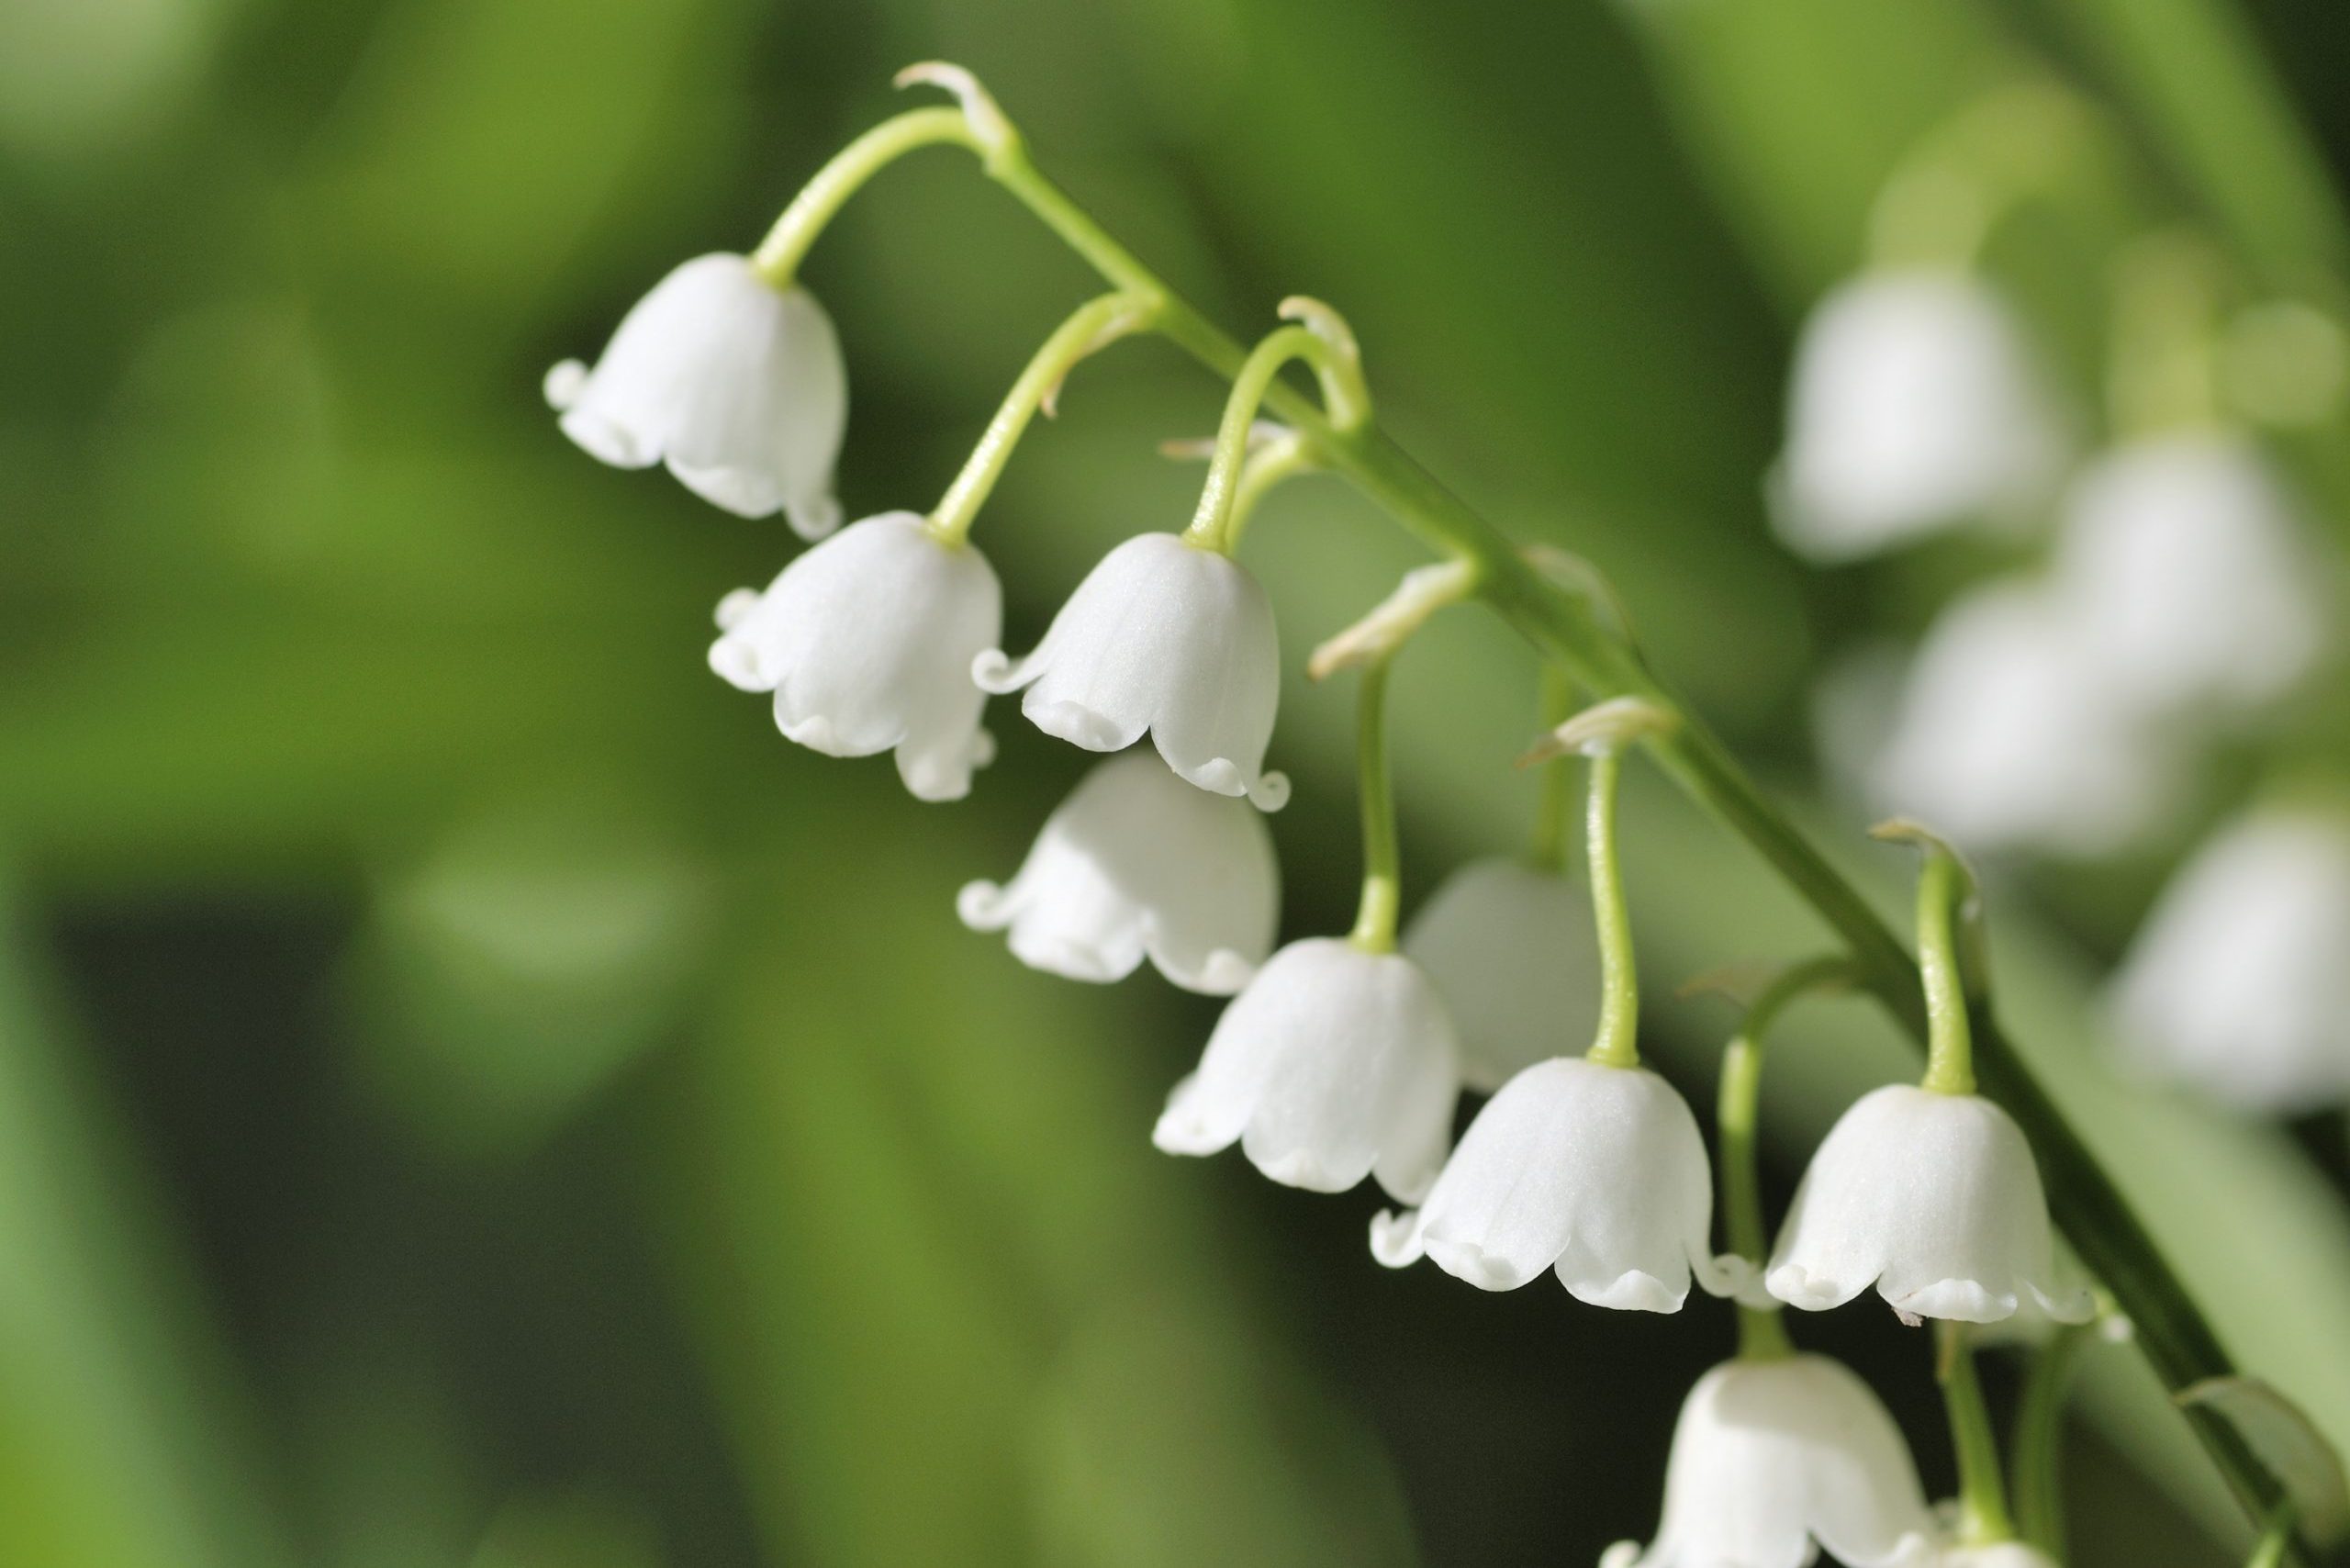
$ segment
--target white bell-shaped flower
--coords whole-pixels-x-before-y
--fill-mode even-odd
[[[2323,642],[2329,596],[2304,543],[2305,526],[2268,462],[2248,442],[2212,434],[2190,434],[2139,442],[2107,454],[2079,479],[2068,496],[2055,572],[2069,610],[2112,698],[2148,713],[2241,707],[2278,698],[2313,666]]]
[[[2350,821],[2317,811],[2257,812],[2223,829],[2174,878],[2134,942],[2110,994],[2113,1026],[2123,1060],[2154,1075],[2183,1081],[2226,1103],[2256,1113],[2301,1113],[2350,1098]]]
[[[1561,876],[1508,857],[1490,857],[1467,864],[1447,878],[1406,927],[1401,946],[1434,980],[1460,1036],[1464,1083],[1489,1093],[1521,1070],[1557,1055],[1562,1041],[1589,1039],[1597,1011],[1599,991],[1596,937],[1588,896]]]
[[[1930,1317],[1987,1323],[2035,1313],[2064,1322],[2087,1322],[2095,1310],[2087,1289],[2060,1282],[2043,1190],[2028,1141],[2006,1110],[1980,1095],[1943,1093],[1910,1085],[1887,1085],[1861,1097],[1832,1126],[1798,1186],[1768,1266],[1764,1284],[1773,1297],[1811,1311],[1841,1305],[1873,1286],[1906,1320]]]
[[[1235,561],[1166,532],[1128,538],[1101,561],[1060,609],[1037,648],[1018,662],[990,647],[972,665],[972,678],[992,694],[1025,689],[1022,711],[1045,733],[1093,751],[1123,750],[1148,731],[1169,767],[1194,785],[1224,795],[1246,795],[1264,810],[1277,810],[1288,798],[1288,779],[1262,768],[1276,715],[1279,689],[1279,642],[1270,604],[1260,585]]]
[[[957,903],[963,921],[977,931],[1008,930],[1013,954],[1032,967],[1080,980],[1112,982],[1131,974],[1147,956],[1169,981],[1194,991],[1228,996],[1246,984],[1270,950],[1278,918],[1280,872],[1264,818],[1245,801],[1201,790],[1174,775],[1155,754],[1137,748],[1098,764],[1047,820],[1017,874],[1007,886],[978,880],[964,887]]]
[[[639,469],[662,461],[687,487],[729,511],[755,519],[784,510],[797,532],[812,541],[831,532],[841,521],[832,480],[846,419],[846,377],[834,329],[821,305],[802,288],[777,289],[742,255],[714,252],[680,263],[628,312],[592,370],[575,359],[554,365],[545,379],[545,393],[569,439],[606,464]]]
[[[1207,1155],[1238,1143],[1263,1174],[1284,1184],[1322,1192],[1347,1191],[1370,1173],[1397,1202],[1415,1202],[1427,1192],[1443,1164],[1459,1087],[1457,1041],[1437,991],[1409,958],[1364,951],[1341,938],[1308,938],[1281,948],[1224,1010],[1196,1072],[1177,1086],[1153,1133],[1154,1143],[1168,1153]]]
[[[1381,1263],[1401,1268],[1426,1255],[1447,1271],[1485,1290],[1515,1290],[1550,1269],[1578,1300],[1605,1307],[1677,1312],[1685,1299],[1693,1270],[1715,1294],[1730,1294],[1744,1277],[1736,1259],[1715,1260],[1708,1247],[1713,1186],[1702,1137],[1684,1100],[1670,1084],[1646,1068],[1605,1066],[1576,1057],[1539,1062],[1515,1076],[1481,1109],[1419,1210],[1402,1215],[1383,1214],[1373,1221],[1371,1247]]]
[[[1652,1544],[1619,1543],[1602,1558],[1603,1568],[1807,1568],[1823,1548],[1849,1568],[1922,1568],[1935,1562],[1931,1518],[1910,1451],[1891,1415],[1866,1383],[1841,1361],[1805,1352],[1775,1361],[1733,1361],[1714,1368],[1695,1384],[1680,1413],[1668,1460],[1661,1522]]]
[[[1775,482],[1774,521],[1788,544],[1816,560],[1859,558],[1970,518],[2022,512],[2043,496],[2055,476],[2065,445],[2062,423],[2008,306],[1980,280],[1953,270],[1919,269],[1873,273],[1848,282],[1819,302],[1804,329],[1795,362],[1787,443]]]
[[[1936,621],[1908,670],[1888,736],[1866,769],[1863,790],[1878,812],[1930,821],[1952,840],[1979,854],[2034,848],[2076,856],[2105,855],[2143,834],[2173,811],[2181,788],[2181,770],[2172,748],[2111,697],[2065,604],[2039,588],[2010,583],[1982,589],[1947,608]]]
[[[986,697],[969,680],[970,659],[1001,638],[1001,589],[992,569],[975,547],[941,541],[917,513],[893,512],[862,520],[792,560],[763,593],[741,588],[722,600],[716,615],[722,633],[708,653],[711,669],[741,690],[773,692],[776,722],[786,737],[829,756],[862,757],[895,748],[900,774],[912,793],[925,801],[958,800],[968,793],[971,772],[991,756],[991,741],[979,723]]]

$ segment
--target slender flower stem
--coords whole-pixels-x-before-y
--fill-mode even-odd
[[[2022,1539],[2057,1560],[2065,1558],[2065,1529],[2061,1468],[2062,1436],[2066,1396],[2078,1351],[2088,1340],[2090,1330],[2084,1326],[2059,1326],[2034,1352],[2015,1419],[2009,1454],[2010,1487],[2017,1528]]]
[[[1779,1014],[1803,995],[1849,987],[1855,976],[1850,960],[1837,954],[1794,965],[1781,972],[1749,1006],[1740,1030],[1724,1050],[1718,1102],[1720,1189],[1729,1249],[1760,1271],[1768,1259],[1768,1232],[1762,1204],[1758,1151],[1759,1098],[1765,1037]],[[1740,1358],[1747,1360],[1781,1360],[1794,1352],[1776,1305],[1760,1308],[1740,1305]]]
[[[1362,666],[1360,678],[1358,756],[1363,848],[1363,878],[1358,916],[1348,940],[1357,947],[1371,953],[1391,953],[1394,948],[1400,905],[1400,854],[1386,737],[1385,698],[1392,649],[1376,655]]]
[[[1937,1372],[1943,1396],[1958,1467],[1960,1518],[1957,1530],[1962,1544],[1988,1545],[2013,1540],[2015,1533],[2007,1505],[1996,1438],[1983,1397],[1965,1325],[1947,1320],[1937,1323]]]
[[[1069,372],[1080,362],[1118,338],[1148,328],[1156,305],[1121,292],[1098,297],[1075,310],[1046,341],[1015,382],[966,463],[929,518],[933,535],[949,544],[961,544],[1038,408],[1048,404]]]
[[[1310,442],[1295,431],[1284,431],[1250,453],[1242,467],[1234,492],[1225,534],[1235,551],[1259,504],[1270,491],[1288,479],[1321,467]]]
[[[1612,745],[1591,756],[1585,833],[1590,879],[1602,965],[1602,1000],[1590,1061],[1626,1069],[1638,1065],[1638,982],[1628,911],[1622,883],[1616,838],[1617,801],[1621,762],[1621,752]]]
[[[933,107],[901,113],[864,133],[827,162],[800,190],[775,223],[750,259],[764,277],[778,289],[789,287],[807,252],[838,211],[873,176],[908,152],[933,145],[957,145],[979,151],[981,147],[964,111],[958,108]]]
[[[1289,326],[1270,333],[1254,347],[1236,374],[1220,426],[1214,453],[1195,515],[1183,537],[1196,546],[1228,554],[1237,542],[1235,514],[1243,469],[1258,413],[1281,370],[1292,360],[1304,360],[1315,369],[1334,429],[1343,431],[1367,416],[1369,405],[1359,365],[1324,332],[1305,326]]]
[[[1572,759],[1562,756],[1544,764],[1538,808],[1528,853],[1529,861],[1539,869],[1563,875],[1570,851],[1571,823],[1578,805]],[[1565,722],[1576,711],[1575,687],[1555,665],[1546,663],[1542,668],[1540,706],[1541,726],[1547,732]]]
[[[1593,697],[1635,695],[1670,705],[1673,700],[1629,646],[1595,620],[1584,599],[1544,577],[1501,532],[1440,482],[1372,420],[1342,436],[1308,397],[1275,380],[1265,389],[1264,407],[1312,442],[1323,465],[1340,474],[1436,554],[1473,565],[1483,599],[1538,651]],[[2035,1147],[2054,1214],[2076,1250],[2113,1294],[2164,1384],[2174,1391],[2237,1371],[2207,1319],[2101,1165],[1987,1014],[1975,1020],[1975,1055],[1987,1091],[2012,1113]],[[1676,731],[1649,743],[1659,767],[1730,833],[1747,843],[1849,947],[1867,991],[1919,1041],[1928,1034],[1917,966],[1866,898],[1802,834],[1701,723],[1687,716]],[[1236,377],[1248,357],[1242,345],[1178,295],[1045,174],[1016,140],[983,154],[982,170],[1119,290],[1159,302],[1158,331],[1220,377]],[[2265,1520],[2284,1496],[2280,1484],[2220,1415],[2191,1406],[2186,1415],[2249,1513]],[[2340,1561],[2302,1545],[2295,1561]]]
[[[1971,879],[1956,854],[1938,843],[1928,843],[1917,890],[1919,962],[1928,1017],[1927,1065],[1921,1086],[1940,1093],[1962,1095],[1975,1092],[1969,1011],[1959,959],[1954,917],[1960,902],[1972,896]]]
[[[2252,1553],[2246,1560],[2246,1568],[2277,1568],[2287,1561],[2293,1543],[2297,1520],[2297,1509],[2288,1502],[2277,1506],[2265,1522],[2263,1529]]]

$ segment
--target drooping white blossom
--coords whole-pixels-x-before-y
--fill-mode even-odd
[[[1372,1223],[1371,1249],[1382,1263],[1401,1268],[1425,1255],[1449,1272],[1487,1290],[1513,1290],[1550,1270],[1578,1300],[1605,1306],[1667,1313],[1682,1307],[1694,1270],[1710,1291],[1729,1294],[1742,1278],[1736,1260],[1715,1260],[1708,1243],[1713,1195],[1708,1161],[1694,1116],[1677,1091],[1652,1071],[1562,1057],[1539,1063],[1512,1078],[1480,1111],[1420,1208],[1404,1215],[1383,1214]]]
[[[2065,443],[2063,425],[2012,314],[1998,295],[1977,277],[1943,268],[1864,274],[1821,300],[1804,328],[1795,364],[1786,447],[1776,478],[1774,521],[1788,544],[1817,560],[1863,557],[1968,519],[2021,512],[2043,497],[2056,474]]]
[[[1237,1143],[1265,1175],[1288,1185],[1323,1192],[1347,1191],[1370,1174],[1398,1202],[1415,1202],[1427,1192],[1444,1161],[1459,1086],[1458,1042],[1435,988],[1407,957],[1367,952],[1340,938],[1308,938],[1281,948],[1224,1010],[1197,1070],[1176,1087],[1154,1131],[1154,1143],[1168,1153],[1207,1155]]]
[[[957,903],[964,922],[977,931],[1008,930],[1012,952],[1030,966],[1079,980],[1111,982],[1131,974],[1147,956],[1167,979],[1189,991],[1229,995],[1246,984],[1270,950],[1278,918],[1280,872],[1263,817],[1245,801],[1203,791],[1174,775],[1155,753],[1137,748],[1098,764],[1046,821],[1016,876],[1006,885],[977,880],[964,887]]]
[[[1025,689],[1022,711],[1045,733],[1094,751],[1122,750],[1147,732],[1170,767],[1188,781],[1220,794],[1247,796],[1262,809],[1277,809],[1288,798],[1287,778],[1263,770],[1280,693],[1278,636],[1270,600],[1253,577],[1229,557],[1164,532],[1130,537],[1104,557],[1062,606],[1036,649],[1015,662],[996,647],[982,652],[972,667],[973,679],[992,694]]]
[[[2066,602],[2042,588],[2011,582],[1980,589],[1943,610],[1909,666],[1886,738],[1866,767],[1863,788],[1876,812],[1930,821],[1953,842],[1980,854],[2034,848],[2076,856],[2104,855],[2145,834],[2173,811],[2183,782],[2171,741],[2114,700]]]
[[[711,253],[680,263],[630,309],[592,370],[577,360],[565,361],[548,372],[544,389],[565,434],[592,455],[617,467],[643,468],[662,461],[689,488],[722,508],[754,519],[784,510],[795,531],[811,541],[830,533],[841,521],[832,480],[846,419],[845,373],[836,336],[826,312],[804,288],[776,289],[741,254]]]
[[[1869,1386],[1841,1361],[1806,1352],[1777,1360],[1738,1360],[1713,1368],[1694,1386],[1680,1413],[1668,1461],[1661,1523],[1652,1543],[1620,1542],[1602,1558],[1602,1568],[1807,1568],[1823,1548],[1849,1568],[1924,1568],[1936,1562],[1930,1517],[1912,1457],[1896,1422]]]
[[[1523,1069],[1559,1054],[1564,1043],[1589,1039],[1598,1005],[1597,943],[1588,896],[1561,876],[1506,857],[1489,857],[1465,865],[1448,877],[1409,923],[1401,948],[1422,966],[1441,993],[1461,1039],[1463,1081],[1488,1093]]]
[[[2043,1190],[2029,1143],[2007,1111],[1986,1098],[1897,1084],[1874,1090],[1845,1111],[1816,1152],[1790,1205],[1764,1278],[1769,1294],[1792,1305],[1812,1311],[1841,1305],[1872,1287],[1904,1317],[1991,1322],[2035,1313],[2064,1322],[2087,1322],[2095,1305],[2087,1288],[2060,1281]]]
[[[2146,441],[2110,452],[2082,476],[2068,494],[2055,568],[2056,584],[2109,700],[2148,715],[2177,715],[2198,710],[2226,711],[2275,700],[2310,671],[2322,646],[2329,596],[2304,543],[2304,524],[2268,461],[2251,443],[2215,434],[2188,434]]]
[[[2174,1079],[2246,1112],[2301,1113],[2350,1098],[2350,821],[2318,810],[2257,812],[2225,827],[2175,876],[2133,944],[2110,992],[2112,1025],[2122,1060],[2153,1075]]]
[[[991,742],[979,722],[986,697],[969,680],[970,661],[1001,634],[1001,589],[992,569],[975,547],[940,540],[918,514],[894,511],[858,521],[791,561],[763,593],[741,588],[722,601],[716,616],[722,633],[709,649],[711,668],[741,690],[772,692],[776,722],[786,737],[830,756],[861,757],[894,748],[899,770],[910,792],[925,801],[958,800],[968,792],[971,772],[991,756]]]

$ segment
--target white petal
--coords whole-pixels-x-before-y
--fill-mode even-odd
[[[2114,700],[2156,714],[2204,707],[2228,713],[2279,697],[2310,669],[2322,645],[2326,611],[2323,580],[2305,544],[2305,527],[2267,462],[2247,442],[2198,434],[2147,442],[2109,454],[2078,480],[2068,498],[2056,570],[2067,604]]]
[[[1852,1371],[1823,1356],[1803,1354],[1777,1361],[1725,1362],[1698,1381],[1683,1406],[1668,1462],[1662,1522],[1654,1543],[1638,1562],[1644,1568],[1805,1568],[1822,1546],[1852,1568],[1926,1562],[1931,1556],[1931,1521],[1911,1458],[1896,1423],[1871,1390]]]
[[[2316,812],[2269,811],[2223,827],[2176,876],[2132,946],[2111,991],[2112,1025],[2124,1062],[2148,1074],[2184,1081],[2225,1103],[2255,1112],[2302,1113],[2350,1097],[2350,822]]]
[[[839,520],[829,493],[845,418],[845,379],[839,347],[828,317],[804,289],[776,290],[741,256],[719,252],[688,261],[672,271],[626,315],[592,372],[568,361],[549,373],[545,390],[566,434],[598,458],[619,466],[642,467],[664,459],[681,482],[713,503],[744,515],[763,518],[789,506],[795,527],[811,539],[828,532]]]
[[[968,792],[971,771],[990,751],[979,722],[985,697],[967,678],[973,656],[1000,635],[1001,592],[992,570],[974,548],[940,543],[916,514],[900,511],[864,520],[799,556],[749,605],[733,594],[722,605],[722,633],[711,647],[710,664],[723,678],[743,689],[772,690],[777,725],[789,739],[833,756],[861,756],[896,748],[901,778],[919,799],[950,801]]]
[[[1208,794],[1178,778],[1151,752],[1137,749],[1099,764],[1046,822],[1018,874],[1006,890],[973,883],[960,901],[967,923],[989,930],[1011,928],[1010,946],[1023,962],[1074,979],[1101,981],[1124,979],[1147,956],[1177,985],[1215,995],[1241,990],[1270,950],[1278,916],[1279,878],[1270,836],[1259,816],[1244,803]]]
[[[1181,1153],[1211,1153],[1238,1139],[1250,1160],[1273,1180],[1321,1191],[1345,1191],[1379,1167],[1382,1179],[1399,1180],[1424,1161],[1431,1126],[1448,1121],[1457,1091],[1457,1045],[1435,991],[1408,958],[1364,952],[1339,939],[1315,938],[1293,943],[1274,955],[1225,1010],[1210,1040],[1198,1072],[1177,1088],[1153,1137],[1161,1148]]]
[[[1591,1036],[1598,1008],[1597,946],[1587,893],[1561,878],[1512,859],[1496,857],[1473,861],[1449,877],[1411,921],[1401,944],[1434,980],[1462,1038],[1464,1079],[1471,1087],[1490,1092],[1526,1067],[1577,1047]]]
[[[1771,1293],[1791,1305],[1813,1310],[1842,1304],[1874,1284],[1889,1305],[1908,1315],[1984,1322],[2042,1311],[2063,1321],[2087,1321],[2094,1307],[2087,1291],[2060,1282],[2042,1189],[2029,1145],[2007,1112],[1980,1095],[1944,1095],[1905,1084],[1876,1089],[1846,1111],[1817,1152],[1794,1198],[1765,1279]]]
[[[1416,1217],[1383,1219],[1373,1234],[1374,1253],[1393,1267],[1423,1252],[1449,1272],[1488,1290],[1513,1289],[1552,1269],[1573,1295],[1595,1305],[1661,1311],[1677,1310],[1686,1295],[1694,1262],[1703,1260],[1714,1279],[1707,1239],[1711,1212],[1710,1177],[1702,1139],[1687,1104],[1669,1084],[1648,1070],[1605,1067],[1582,1058],[1553,1058],[1518,1073],[1480,1111]]]
[[[1956,272],[1916,271],[1872,274],[1848,283],[1822,300],[1805,326],[1795,365],[1787,448],[1776,483],[1773,519],[1790,545],[1815,558],[1832,560],[1863,556],[1975,516],[2026,513],[2055,476],[2065,444],[2063,428],[2019,330],[2004,303],[1979,281]]]
[[[1148,731],[1170,769],[1213,793],[1248,797],[1262,810],[1275,810],[1287,799],[1288,780],[1262,767],[1277,710],[1279,681],[1278,637],[1269,600],[1247,570],[1218,553],[1193,548],[1173,534],[1149,533],[1130,538],[1107,554],[1066,601],[1035,651],[1013,662],[999,649],[984,650],[972,666],[972,679],[997,695],[1026,688],[1022,711],[1044,732],[1091,750],[1122,750]]]

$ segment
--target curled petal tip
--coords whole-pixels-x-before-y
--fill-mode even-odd
[[[1248,798],[1259,811],[1270,813],[1281,810],[1289,801],[1291,794],[1291,782],[1286,774],[1277,771],[1268,771],[1260,776],[1256,784],[1248,790]]]
[[[981,689],[992,695],[1005,695],[1018,689],[1024,683],[1024,671],[1001,648],[984,650],[974,658],[971,670],[972,679]]]
[[[1002,884],[983,879],[977,879],[964,885],[956,895],[957,915],[967,927],[976,932],[991,932],[1002,929],[1011,919],[1010,898]]]
[[[783,508],[789,524],[801,539],[812,543],[823,539],[837,531],[844,518],[843,509],[835,498],[828,495],[805,499],[787,501]]]
[[[723,596],[715,608],[712,618],[721,632],[731,632],[743,622],[758,601],[760,595],[756,589],[744,588],[733,590]]]
[[[588,366],[578,359],[565,359],[550,367],[543,380],[543,393],[550,408],[559,412],[570,410],[584,390],[589,375]]]
[[[1203,994],[1230,995],[1240,991],[1255,975],[1258,966],[1236,952],[1221,948],[1212,951],[1194,975],[1185,978],[1169,974],[1169,978],[1185,988]],[[1167,972],[1166,966],[1160,965],[1162,972]]]
[[[730,634],[718,638],[709,648],[708,662],[712,671],[736,689],[754,692],[772,689],[774,682],[764,675],[756,649],[748,640]]]
[[[1425,1256],[1420,1210],[1383,1211],[1372,1219],[1370,1235],[1371,1249],[1377,1261],[1389,1268],[1404,1268]]]

